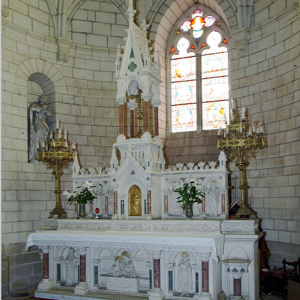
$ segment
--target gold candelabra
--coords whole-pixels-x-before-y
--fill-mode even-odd
[[[69,164],[73,161],[76,148],[76,144],[72,142],[72,149],[71,151],[67,136],[68,134],[66,130],[63,133],[62,130],[59,126],[59,121],[57,121],[57,127],[55,132],[51,132],[49,141],[42,141],[42,146],[38,141],[37,144],[38,160],[46,164],[47,168],[53,170],[53,174],[55,177],[55,187],[56,205],[54,209],[50,212],[49,218],[53,218],[54,215],[58,215],[57,219],[67,218],[67,213],[62,206],[61,201],[61,182],[60,180],[63,173],[63,170],[68,168]]]
[[[235,100],[232,100],[231,121],[229,125],[223,130],[220,128],[218,132],[218,148],[226,153],[229,160],[235,160],[236,167],[239,169],[241,195],[241,205],[236,214],[236,218],[245,217],[256,217],[256,212],[249,206],[248,195],[248,191],[249,187],[247,181],[247,175],[246,170],[249,165],[249,160],[256,157],[259,150],[265,148],[267,145],[267,140],[263,125],[261,124],[250,124],[249,120],[246,120],[244,106],[240,114],[236,106]]]

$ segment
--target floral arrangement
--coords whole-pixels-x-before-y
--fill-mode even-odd
[[[201,198],[205,196],[205,192],[204,187],[202,184],[195,183],[195,181],[190,180],[185,182],[184,181],[183,185],[177,185],[176,189],[173,190],[181,195],[177,197],[178,201],[176,202],[181,203],[182,201],[182,208],[185,209],[186,205],[189,204],[198,203],[202,203],[202,199]]]
[[[74,191],[72,192],[68,191],[64,191],[62,195],[66,195],[68,200],[68,204],[83,204],[92,203],[96,196],[94,189],[95,185],[94,187],[91,182],[85,181],[84,183],[76,187]]]

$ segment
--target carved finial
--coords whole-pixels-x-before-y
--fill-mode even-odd
[[[128,7],[127,14],[129,18],[129,27],[131,28],[133,23],[133,19],[136,12],[137,11],[133,9],[133,0],[127,0],[129,3]]]

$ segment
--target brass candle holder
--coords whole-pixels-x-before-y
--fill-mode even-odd
[[[53,218],[56,214],[58,219],[67,218],[67,213],[62,206],[61,201],[61,182],[60,180],[63,173],[63,170],[68,168],[69,164],[74,161],[74,155],[76,148],[76,144],[72,142],[72,151],[70,148],[67,136],[67,131],[65,130],[63,134],[61,127],[59,129],[59,121],[57,121],[57,127],[55,133],[51,132],[49,141],[43,141],[41,146],[39,142],[38,144],[37,142],[38,160],[43,162],[47,166],[47,170],[48,169],[54,170],[52,174],[55,176],[55,187],[56,205],[54,209],[50,212],[49,218]]]
[[[219,129],[218,136],[218,148],[226,153],[229,160],[235,160],[236,167],[239,168],[241,196],[241,205],[236,214],[236,218],[245,217],[251,217],[256,218],[256,212],[249,206],[248,195],[248,191],[249,187],[247,181],[247,175],[246,170],[249,165],[249,160],[256,157],[258,151],[266,147],[267,147],[267,140],[263,125],[261,124],[252,124],[245,118],[245,110],[244,106],[240,114],[239,110],[236,107],[234,99],[232,100],[231,121],[224,130]]]

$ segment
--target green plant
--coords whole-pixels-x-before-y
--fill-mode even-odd
[[[84,183],[79,186],[77,186],[73,192],[69,191],[64,191],[63,194],[67,196],[68,201],[67,199],[68,204],[74,204],[72,205],[79,204],[83,204],[92,203],[96,196],[94,189],[95,185],[94,187],[91,182],[85,181]]]
[[[205,192],[203,186],[197,184],[196,185],[194,181],[186,181],[188,182],[184,182],[182,186],[177,187],[174,191],[180,194],[178,195],[181,195],[176,198],[181,200],[176,201],[179,203],[182,203],[182,208],[185,209],[186,205],[189,204],[198,203],[202,203],[202,199],[201,198],[205,196]]]

